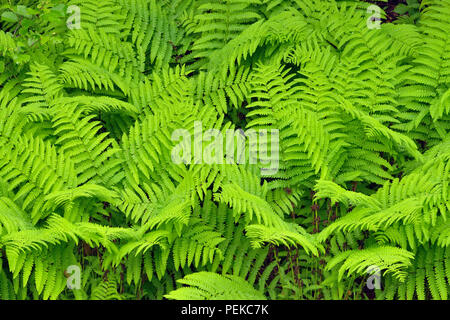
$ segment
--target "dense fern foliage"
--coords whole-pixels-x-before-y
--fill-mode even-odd
[[[370,2],[341,0],[12,0],[0,6],[0,299],[446,299],[450,296],[450,0],[412,1],[397,8],[400,17],[393,23],[385,23],[385,12],[380,9],[381,25],[372,29]],[[271,130],[279,133],[279,168],[269,171],[265,162],[173,162],[174,134],[179,128],[194,135],[199,121],[205,130]],[[372,277],[378,277],[381,286],[370,287]],[[244,149],[250,154],[254,146],[247,142]],[[80,269],[80,283],[71,282]]]

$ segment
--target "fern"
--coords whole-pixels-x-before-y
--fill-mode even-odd
[[[241,279],[230,276],[223,276],[212,273],[201,273],[192,274],[187,276],[183,279],[179,280],[180,283],[191,286],[178,289],[166,295],[166,298],[184,300],[260,300],[264,300],[263,296]]]
[[[448,299],[450,284],[449,236],[450,108],[449,0],[408,1],[409,6],[396,8],[401,17],[391,24],[390,10],[380,11],[384,20],[379,29],[367,27],[367,1],[347,0],[173,0],[95,0],[29,1],[3,3],[0,30],[0,299],[122,300],[133,299],[397,299],[401,300]],[[81,9],[81,29],[67,26],[70,5]],[[380,270],[382,288],[371,291],[364,287],[373,270]],[[77,266],[81,272],[78,288],[67,287],[70,270]],[[182,145],[183,161],[174,161]]]

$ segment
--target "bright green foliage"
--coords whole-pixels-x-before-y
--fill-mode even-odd
[[[352,0],[102,0],[13,0],[0,7],[0,282],[0,299],[448,299],[450,291],[450,0],[409,1],[395,11],[403,16],[394,23],[382,23],[379,29],[368,28],[368,2]],[[228,129],[279,130],[279,171],[267,173],[265,163],[215,164],[174,162],[172,152],[177,144],[172,135],[176,129],[184,129],[193,135],[200,120],[204,130],[215,128],[225,135]],[[80,289],[67,287],[68,268],[76,266],[81,270]],[[381,288],[370,291],[365,287],[374,270],[380,270]],[[80,29],[66,22],[76,22],[76,8],[80,11]],[[249,143],[244,145],[247,156],[255,147]]]

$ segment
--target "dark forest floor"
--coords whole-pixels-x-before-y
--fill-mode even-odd
[[[406,0],[389,0],[388,2],[380,1],[376,1],[364,0],[364,1],[378,5],[378,6],[384,10],[385,10],[387,17],[386,22],[391,22],[396,20],[398,16],[398,14],[394,12],[395,7],[399,4],[407,4]]]

